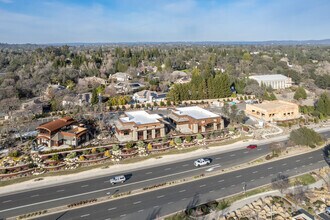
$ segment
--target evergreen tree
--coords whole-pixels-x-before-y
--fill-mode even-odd
[[[317,111],[323,114],[323,116],[330,116],[330,99],[328,95],[326,94],[328,93],[322,93],[320,97],[316,104],[315,108],[316,110]]]
[[[97,88],[95,88],[94,90],[93,88],[91,101],[92,105],[94,105],[98,103],[98,99]]]
[[[299,88],[295,91],[294,98],[295,99],[297,100],[302,99],[306,99],[307,97],[307,95],[305,89],[302,87],[297,87]]]

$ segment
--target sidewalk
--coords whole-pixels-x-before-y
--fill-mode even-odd
[[[270,143],[277,141],[282,141],[287,139],[289,135],[287,135],[277,137],[259,141],[251,139],[247,141],[240,141],[232,144],[214,147],[210,147],[207,149],[202,149],[202,148],[192,152],[180,154],[168,155],[163,156],[159,159],[153,158],[138,162],[135,163],[111,165],[110,167],[105,169],[97,168],[73,174],[64,175],[48,177],[43,177],[43,180],[35,182],[34,180],[31,180],[23,182],[2,187],[0,187],[0,194],[6,194],[17,191],[28,190],[39,188],[48,187],[54,185],[61,185],[66,184],[72,182],[76,182],[84,180],[91,179],[104,176],[109,176],[118,173],[137,170],[153,167],[157,164],[157,166],[164,165],[189,159],[198,157],[209,156],[215,154],[222,153],[230,151],[244,148],[251,143],[260,145]],[[317,131],[329,131],[330,127],[315,129]]]

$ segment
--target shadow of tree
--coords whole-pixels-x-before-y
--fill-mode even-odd
[[[161,208],[159,207],[155,208],[154,208],[151,213],[149,213],[146,219],[147,220],[154,220],[159,218],[160,216],[160,212]]]
[[[188,215],[189,213],[189,211],[193,208],[197,206],[200,202],[200,197],[198,193],[196,193],[193,197],[191,201],[187,204],[185,211]]]

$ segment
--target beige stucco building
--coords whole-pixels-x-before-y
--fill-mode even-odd
[[[176,129],[182,133],[186,133],[187,134],[192,133],[196,134],[197,133],[203,133],[207,132],[220,130],[224,128],[224,121],[220,116],[202,108],[195,106],[190,107],[175,108],[169,116],[172,123],[176,128]]]
[[[299,108],[297,104],[280,100],[276,100],[274,101],[265,101],[259,104],[248,104],[246,105],[246,109],[245,111],[248,116],[251,116],[268,122],[275,121],[282,121],[296,119],[300,117]]]
[[[115,125],[116,131],[116,135],[117,139],[121,142],[133,141],[144,140],[149,140],[157,138],[161,138],[165,136],[165,126],[160,115],[156,114],[150,114],[145,111],[133,111],[129,112],[125,112],[126,117],[119,118]]]

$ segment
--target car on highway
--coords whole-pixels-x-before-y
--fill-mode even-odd
[[[208,165],[211,163],[211,160],[207,158],[199,158],[201,159],[196,159],[198,160],[194,161],[194,165],[197,167],[201,166]]]
[[[126,181],[126,177],[123,175],[119,175],[121,176],[116,176],[110,179],[110,183],[113,185],[119,183],[124,183]]]
[[[257,145],[249,145],[248,144],[247,149],[256,149],[257,147]]]

